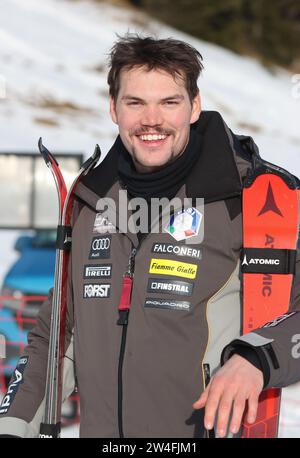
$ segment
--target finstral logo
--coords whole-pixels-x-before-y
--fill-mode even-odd
[[[264,265],[280,265],[280,260],[278,259],[259,258],[251,258],[248,262],[247,257],[245,253],[244,258],[242,264],[243,265],[259,265],[257,264]]]

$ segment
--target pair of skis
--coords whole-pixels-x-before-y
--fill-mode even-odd
[[[101,154],[99,146],[96,145],[94,153],[82,166],[70,189],[68,191],[61,171],[57,162],[54,157],[44,146],[40,137],[38,145],[39,149],[46,163],[47,167],[51,170],[55,183],[58,196],[59,212],[57,234],[55,274],[55,280],[53,292],[51,320],[45,396],[45,410],[42,422],[40,428],[40,438],[55,438],[60,437],[60,426],[62,395],[62,384],[63,364],[65,348],[65,333],[67,302],[67,277],[69,257],[71,245],[71,221],[75,187],[80,180],[82,176],[89,172],[97,163]]]

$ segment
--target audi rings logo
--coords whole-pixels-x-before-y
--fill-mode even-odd
[[[106,259],[110,257],[111,236],[109,234],[108,236],[98,237],[94,237],[92,240],[89,257],[89,259]]]
[[[97,238],[93,240],[92,245],[92,249],[95,251],[104,250],[108,250],[110,247],[110,239],[107,237],[103,238]]]

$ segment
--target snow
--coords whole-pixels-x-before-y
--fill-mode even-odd
[[[143,32],[161,37],[171,36],[188,41],[200,51],[204,58],[205,69],[199,81],[203,108],[220,111],[229,126],[237,133],[253,135],[263,157],[282,166],[300,176],[299,131],[300,103],[299,78],[281,69],[271,72],[252,59],[239,56],[225,49],[191,37],[152,20],[132,9],[123,9],[107,3],[97,3],[87,0],[70,1],[62,0],[1,0],[0,27],[0,151],[36,151],[38,138],[42,136],[45,144],[51,151],[76,150],[88,155],[93,151],[95,143],[99,143],[104,156],[110,147],[117,132],[116,126],[111,121],[108,108],[108,91],[106,83],[107,55],[118,34],[128,32]],[[286,401],[281,434],[287,436],[292,435],[300,437],[300,417],[295,406],[300,399],[299,388],[292,387],[283,391]],[[17,233],[10,231],[1,231],[0,279],[16,256],[13,250],[13,243]]]

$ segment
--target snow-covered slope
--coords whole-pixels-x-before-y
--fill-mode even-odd
[[[80,150],[88,155],[97,141],[105,154],[108,150],[117,131],[109,116],[108,109],[108,92],[106,82],[106,67],[107,55],[118,34],[137,31],[164,37],[171,36],[188,41],[200,51],[204,59],[205,70],[199,81],[202,98],[203,109],[211,109],[220,111],[229,125],[235,132],[253,135],[260,148],[262,156],[300,175],[300,132],[299,128],[300,110],[300,98],[296,98],[290,74],[282,70],[272,74],[252,59],[241,57],[219,47],[190,37],[153,21],[133,10],[124,10],[105,3],[96,3],[86,0],[71,1],[65,0],[0,0],[0,151],[36,151],[38,138],[42,136],[45,143],[51,150]],[[11,246],[15,233],[0,231],[1,250],[0,261],[0,279],[14,256]],[[284,435],[299,435],[300,418],[294,413],[289,413],[281,430]],[[291,412],[290,405],[295,405],[293,390],[289,389],[284,393],[291,401],[286,408]]]
[[[293,98],[291,75],[284,72],[274,76],[253,60],[241,57],[219,47],[197,40],[147,19],[143,14],[138,15],[132,10],[123,10],[104,3],[95,3],[88,1],[46,0],[1,0],[0,29],[0,73],[6,81],[6,98],[0,101],[0,149],[35,149],[38,137],[42,135],[46,143],[53,149],[81,149],[86,152],[91,151],[95,142],[99,142],[105,152],[109,147],[116,131],[108,115],[106,76],[106,57],[117,33],[122,34],[128,30],[155,33],[160,37],[173,36],[189,40],[203,55],[205,70],[199,82],[203,100],[203,109],[218,109],[235,131],[249,133],[254,135],[265,157],[287,167],[296,173],[300,172],[299,131],[300,99]]]

